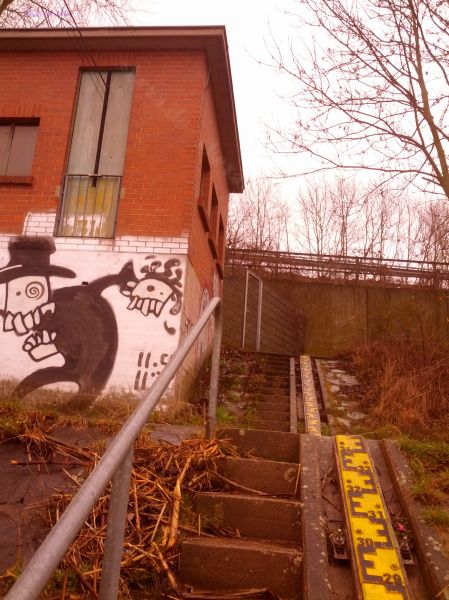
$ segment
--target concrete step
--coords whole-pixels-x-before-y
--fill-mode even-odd
[[[269,363],[266,367],[265,366],[264,372],[269,373],[289,373],[290,369],[290,362],[288,361],[277,361]]]
[[[252,458],[247,459],[243,458],[238,458],[224,457],[219,464],[219,472],[227,479],[245,489],[241,489],[245,494],[249,490],[253,490],[274,496],[284,495],[287,496],[294,496],[298,491],[298,477],[299,465],[296,463],[282,462]]]
[[[262,402],[258,402],[255,407],[256,413],[258,414],[275,412],[283,414],[290,414],[290,404],[286,402],[274,402],[264,401]]]
[[[279,403],[276,399],[272,402],[268,400],[259,400],[258,402],[254,402],[253,406],[255,410],[266,411],[280,412],[284,413],[290,411],[290,402],[285,400]]]
[[[270,387],[263,385],[257,389],[259,390],[255,393],[258,395],[263,395],[274,396],[272,395],[281,396],[285,396],[289,397],[289,389],[287,386],[286,388],[278,387],[272,386],[274,387]]]
[[[263,373],[262,373],[265,379],[270,381],[278,379],[283,382],[288,381],[289,383],[290,376],[290,372],[289,368],[285,368],[287,369],[281,369],[268,371],[264,370]]]
[[[280,389],[283,395],[289,395],[290,391],[290,384],[285,382],[285,384],[281,381],[269,381],[267,380],[260,383],[258,387],[258,391],[265,393],[271,393],[272,390],[275,390],[274,393],[278,393]]]
[[[284,420],[282,421],[278,421],[258,419],[254,419],[254,426],[259,430],[267,431],[272,432],[270,431],[285,432],[290,432],[290,425],[289,421]]]
[[[282,374],[289,373],[290,371],[290,364],[289,360],[284,362],[272,362],[265,366],[263,370],[264,373],[277,374],[281,373]]]
[[[294,544],[299,544],[300,534],[301,505],[299,501],[274,498],[261,497],[243,494],[230,494],[218,492],[199,493],[196,498],[196,509],[198,513],[211,520],[213,525],[238,530],[239,534],[246,538],[290,542]]]
[[[263,395],[255,393],[254,396],[253,401],[259,403],[276,403],[286,405],[290,405],[290,395],[285,394],[281,395],[276,394],[274,395],[267,395],[265,394]]]
[[[255,588],[267,588],[283,600],[292,600],[300,596],[301,584],[301,569],[302,559],[301,552],[296,548],[259,542],[229,538],[204,538],[198,537],[184,541],[181,548],[181,579],[185,585],[206,590],[241,590]]]
[[[282,421],[285,419],[290,420],[290,411],[280,410],[264,410],[263,408],[256,405],[255,414],[256,418],[260,417],[262,419],[273,419],[273,421]]]
[[[282,373],[280,372],[275,373],[271,372],[272,373],[263,372],[264,382],[268,382],[270,385],[277,382],[282,385],[286,385],[289,386],[290,380],[289,372]]]
[[[295,463],[299,463],[299,434],[276,431],[270,431],[270,432],[259,430],[229,429],[222,429],[217,432],[218,438],[227,438],[236,446],[244,452],[250,453],[255,457],[284,462]]]
[[[279,411],[263,411],[259,412],[256,408],[256,412],[254,413],[253,422],[256,427],[258,423],[268,424],[273,422],[273,428],[272,426],[271,431],[283,431],[283,428],[284,425],[290,425],[290,413],[283,412]],[[282,428],[278,430],[277,426],[279,423],[282,427]],[[276,423],[276,428],[274,425]]]
[[[256,392],[254,395],[254,399],[256,402],[259,401],[268,401],[285,402],[289,402],[290,398],[289,394],[278,394],[280,393],[271,394]]]
[[[277,355],[265,355],[266,361],[265,360],[266,364],[267,367],[271,367],[273,365],[278,365],[289,364],[290,358],[290,356],[286,355],[281,356]]]

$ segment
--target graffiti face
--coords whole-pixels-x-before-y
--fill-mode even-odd
[[[173,295],[173,289],[167,284],[160,280],[148,278],[137,283],[133,281],[127,282],[127,288],[122,293],[130,296],[130,302],[127,309],[131,310],[136,309],[141,311],[144,316],[148,316],[151,312],[157,317],[160,315],[166,303]]]
[[[164,264],[150,255],[145,258],[150,262],[143,267],[140,272],[144,274],[144,278],[138,281],[128,281],[126,285],[121,290],[122,294],[130,297],[130,301],[128,305],[128,310],[140,310],[145,317],[152,313],[158,318],[169,299],[175,303],[170,310],[171,316],[180,312],[182,294],[180,290],[182,273],[181,269],[177,269],[180,263],[178,259],[173,259],[167,260]],[[175,334],[165,321],[164,325],[166,330],[171,335]]]
[[[52,307],[48,304],[50,293],[48,279],[44,276],[23,276],[12,280],[7,283],[7,295],[5,311],[5,316],[3,324],[3,331],[9,331],[13,330],[19,335],[23,335],[31,330],[39,323],[44,312]]]
[[[42,276],[25,276],[13,280],[8,283],[8,290],[6,311],[14,314],[21,313],[24,315],[35,310],[38,306],[46,303],[49,299],[49,287],[47,278]]]

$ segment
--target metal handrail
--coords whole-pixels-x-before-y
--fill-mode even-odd
[[[113,600],[117,598],[120,574],[120,566],[123,547],[132,465],[133,445],[143,427],[195,342],[212,315],[215,315],[215,331],[212,358],[208,413],[206,428],[207,437],[214,436],[216,423],[216,408],[222,327],[221,299],[214,297],[199,318],[148,392],[142,399],[113,440],[96,466],[77,493],[56,524],[26,566],[20,577],[5,597],[5,600],[34,600],[44,588],[84,524],[90,512],[112,478],[112,486],[101,581],[99,595],[100,600]]]

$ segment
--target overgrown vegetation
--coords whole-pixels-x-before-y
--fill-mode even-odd
[[[423,518],[427,522],[438,527],[443,532],[445,545],[449,551],[448,533],[449,529],[449,348],[436,345],[425,347],[403,342],[388,343],[372,342],[359,347],[351,355],[351,361],[360,384],[358,388],[358,397],[361,406],[368,409],[374,419],[368,429],[362,432],[366,437],[385,438],[395,438],[408,457],[414,478],[411,494],[424,505]]]
[[[236,425],[241,428],[248,428],[252,426],[255,406],[255,395],[264,381],[265,357],[256,353],[252,354],[243,352],[234,348],[223,346],[221,355],[219,385],[217,403],[217,422],[224,427]],[[197,410],[207,411],[210,372],[207,367],[200,378]]]
[[[449,441],[449,348],[436,345],[426,347],[404,342],[385,343],[376,341],[359,346],[350,356],[358,379],[361,383],[359,394],[359,400],[362,407],[368,408],[381,425],[397,426],[401,431],[414,436],[437,436],[444,441]]]

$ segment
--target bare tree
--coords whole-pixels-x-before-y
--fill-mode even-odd
[[[309,253],[321,255],[334,253],[336,244],[335,235],[335,231],[333,225],[333,212],[329,187],[325,181],[311,181],[305,189],[300,191],[298,198],[299,217],[297,221],[296,233],[296,237],[301,247]]]
[[[298,198],[297,239],[302,249],[315,254],[348,255],[379,258],[392,258],[398,256],[404,249],[403,238],[406,234],[403,224],[401,199],[395,197],[391,191],[385,190],[376,185],[356,186],[353,181],[340,178],[331,183],[330,180],[319,180],[309,181],[308,187],[300,193]]]
[[[356,242],[355,231],[356,218],[360,203],[360,198],[357,193],[354,182],[339,178],[335,183],[335,185],[329,188],[330,200],[332,208],[333,218],[333,226],[335,230],[336,240],[336,246],[334,252],[341,255],[348,255]]]
[[[419,226],[415,241],[415,247],[421,260],[447,262],[449,259],[449,209],[445,203],[439,202],[435,203],[430,203],[421,208],[419,212]]]
[[[287,203],[280,199],[277,190],[269,179],[257,179],[246,183],[244,195],[240,196],[233,196],[230,203],[227,230],[227,243],[229,248],[245,248],[259,250],[267,250],[278,251],[288,249],[288,229],[289,211]]]
[[[357,232],[354,236],[356,240],[355,245],[357,254],[364,257],[385,258],[398,258],[403,251],[402,237],[406,235],[402,223],[402,199],[389,190],[380,188],[376,184],[373,189],[367,188],[358,200],[358,213],[356,221]]]
[[[130,3],[129,0],[0,0],[0,27],[73,27],[89,25],[111,25],[126,24],[126,10]]]
[[[287,51],[274,41],[272,56],[276,67],[293,78],[296,86],[291,101],[298,111],[298,119],[290,130],[281,127],[273,129],[269,139],[278,151],[309,155],[309,162],[303,161],[302,174],[328,169],[363,169],[382,172],[385,180],[400,177],[407,183],[413,182],[418,188],[438,193],[449,199],[449,166],[447,156],[449,140],[449,3],[438,0],[361,0],[357,2],[342,0],[298,0],[300,16],[288,15],[299,20],[300,32]],[[308,25],[311,37],[304,40],[306,29]],[[306,42],[299,48],[300,39]]]

